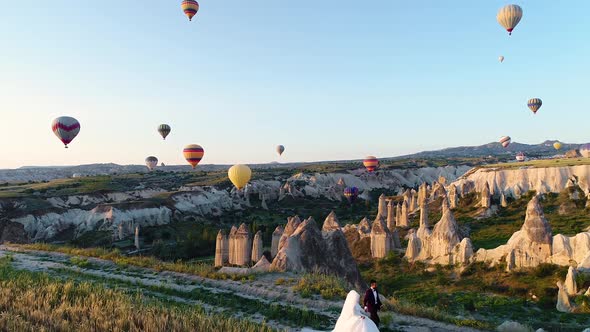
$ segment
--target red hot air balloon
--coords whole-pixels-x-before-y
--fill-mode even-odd
[[[363,164],[369,173],[371,173],[375,171],[379,164],[379,162],[377,158],[373,156],[368,156],[364,159]]]
[[[68,146],[72,141],[78,134],[80,130],[80,124],[75,118],[66,116],[62,116],[55,119],[52,124],[52,129],[54,133],[62,142],[65,146],[66,149]]]

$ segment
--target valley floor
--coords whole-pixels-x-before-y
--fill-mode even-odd
[[[224,280],[216,280],[188,274],[119,265],[107,260],[68,255],[62,253],[38,251],[3,245],[0,249],[0,257],[9,257],[10,266],[18,271],[41,272],[53,279],[78,282],[88,282],[131,294],[140,293],[143,297],[160,300],[173,305],[186,305],[199,307],[208,314],[218,314],[240,320],[246,320],[264,325],[273,329],[291,331],[298,331],[305,327],[310,327],[316,330],[331,330],[339,314],[342,301],[331,301],[320,298],[303,298],[286,285],[278,285],[277,279],[297,276],[274,273],[258,275],[253,281],[246,278],[240,281]],[[451,331],[474,332],[478,330],[454,326],[426,319],[398,314],[384,313],[384,317],[391,315],[389,331],[429,331],[440,332]]]

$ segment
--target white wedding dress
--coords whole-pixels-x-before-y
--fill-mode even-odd
[[[351,290],[348,294],[340,316],[333,331],[334,332],[379,332],[378,328],[370,318],[369,316],[365,315],[363,310],[359,304],[360,296],[355,290]]]

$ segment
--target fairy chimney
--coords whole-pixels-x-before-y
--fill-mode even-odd
[[[284,231],[283,227],[279,225],[275,229],[272,235],[271,252],[271,257],[275,257],[278,252],[279,243]]]
[[[486,182],[483,189],[481,193],[481,207],[486,208],[490,208],[491,206],[491,199],[490,188],[488,182]]]
[[[455,185],[451,185],[449,190],[449,194],[448,196],[450,208],[453,209],[457,208],[458,202],[458,195],[457,188]]]
[[[395,213],[395,207],[393,201],[390,200],[387,205],[387,226],[390,231],[392,231],[396,228]]]
[[[379,198],[378,205],[378,210],[377,217],[378,219],[383,218],[383,219],[386,218],[387,214],[387,205],[386,198],[384,194],[381,194]]]
[[[407,228],[411,225],[409,225],[408,208],[408,204],[404,201],[403,203],[402,201],[401,211],[401,215],[399,219],[399,223],[395,226],[403,228]]]
[[[381,258],[386,257],[391,250],[392,239],[390,233],[383,220],[384,219],[377,219],[374,223],[372,227],[370,238],[371,238],[371,252],[373,258]]]
[[[228,254],[229,254],[228,241],[227,235],[221,230],[219,230],[216,240],[215,261],[215,267],[221,267],[228,263],[229,259]]]
[[[249,230],[245,223],[242,223],[235,234],[234,245],[235,265],[244,266],[248,265],[251,261],[251,257],[252,243]]]
[[[232,265],[236,265],[235,246],[235,238],[237,231],[237,229],[235,225],[231,228],[228,239],[229,255],[228,254],[229,259],[229,263]]]
[[[257,263],[263,254],[263,246],[262,233],[263,232],[259,231],[255,234],[252,244],[252,248],[251,259],[252,262]]]
[[[137,250],[141,249],[140,248],[139,233],[139,226],[137,226],[135,227],[134,238],[134,243]]]

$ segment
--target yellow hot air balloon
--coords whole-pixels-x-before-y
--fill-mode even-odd
[[[252,174],[251,170],[248,166],[241,164],[237,164],[233,166],[228,170],[228,176],[230,180],[235,186],[239,190],[243,189],[250,180]]]
[[[556,150],[560,150],[562,148],[562,144],[559,142],[555,142],[553,145],[553,146]]]

